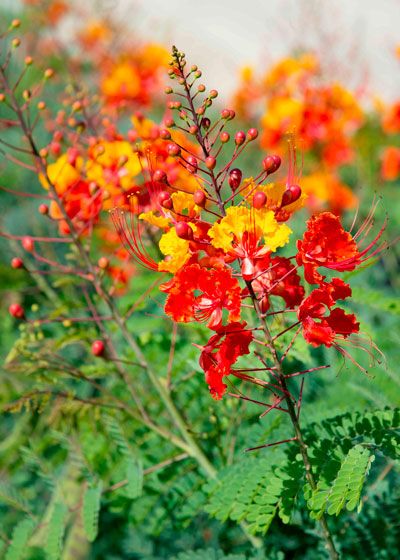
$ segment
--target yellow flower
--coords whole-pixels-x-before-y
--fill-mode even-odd
[[[148,211],[150,212],[142,213],[139,215],[139,219],[143,220],[152,225],[162,229],[167,229],[169,226],[169,220],[166,218],[162,216],[156,216],[153,211]]]
[[[47,175],[50,181],[55,187],[59,195],[61,195],[72,185],[80,180],[81,176],[78,170],[81,166],[82,162],[81,158],[78,159],[76,168],[68,162],[68,156],[65,154],[58,158],[56,162],[47,166]],[[49,186],[47,179],[42,175],[39,176],[43,187],[47,190]]]
[[[104,79],[101,85],[102,92],[106,97],[111,98],[122,96],[125,98],[136,98],[140,93],[141,81],[137,71],[133,64],[128,61],[122,61],[115,64],[115,65],[109,74]]]
[[[215,223],[209,231],[209,235],[212,240],[211,243],[215,248],[219,248],[227,252],[231,252],[233,248],[232,243],[235,239],[239,244],[245,232],[256,234],[257,239],[263,237],[265,245],[270,251],[274,251],[279,247],[283,246],[288,242],[291,231],[289,227],[285,224],[279,224],[276,220],[273,212],[267,208],[257,209],[240,206],[228,208],[226,215],[220,222]]]
[[[174,192],[171,196],[173,203],[173,207],[175,212],[179,214],[183,214],[186,209],[191,216],[193,213],[198,214],[200,209],[194,202],[193,195],[180,191]]]
[[[162,271],[174,273],[178,271],[190,258],[189,247],[189,241],[179,238],[176,233],[175,228],[171,228],[168,232],[163,234],[159,242],[159,247],[161,251],[167,258],[160,262],[159,261],[158,267],[159,271]]]

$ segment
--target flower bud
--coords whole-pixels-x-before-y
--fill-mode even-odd
[[[11,261],[11,267],[15,269],[19,269],[23,268],[24,264],[21,258],[17,257],[14,257]]]
[[[43,215],[47,215],[49,211],[49,207],[45,204],[40,204],[38,208],[39,213]]]
[[[301,194],[301,190],[300,186],[295,184],[288,187],[284,192],[282,196],[281,207],[287,206],[288,205],[296,201],[300,198]]]
[[[265,157],[262,163],[263,165],[264,170],[269,174],[276,172],[279,168],[281,164],[281,160],[280,156],[276,155],[272,155]]]
[[[173,143],[169,143],[167,146],[167,151],[169,156],[174,157],[180,156],[181,150],[178,145]]]
[[[99,268],[104,270],[108,268],[109,264],[109,262],[108,258],[104,257],[100,257],[98,260],[98,264],[97,262]]]
[[[195,156],[189,155],[186,159],[188,164],[187,167],[188,170],[192,173],[196,173],[198,169],[198,162]]]
[[[29,66],[32,65],[33,61],[33,58],[30,56],[26,56],[24,60],[25,64],[25,65]]]
[[[238,131],[235,135],[235,142],[237,146],[238,146],[242,145],[245,141],[246,140],[246,136],[244,132],[242,131]]]
[[[12,317],[19,319],[23,319],[25,316],[24,310],[20,304],[14,303],[9,306],[9,312]]]
[[[171,136],[170,132],[166,129],[161,129],[160,132],[160,138],[164,140],[168,140],[172,137]]]
[[[158,201],[160,205],[164,208],[169,210],[173,208],[173,203],[170,194],[166,191],[161,191],[158,196]]]
[[[206,130],[208,130],[210,127],[211,123],[210,119],[205,117],[201,121],[201,127]]]
[[[230,115],[230,110],[228,109],[223,109],[221,112],[221,118],[224,119],[229,119]]]
[[[212,170],[214,169],[216,165],[216,161],[215,157],[211,156],[208,156],[205,160],[205,164],[208,169]]]
[[[44,73],[44,77],[45,79],[49,79],[53,77],[54,75],[54,70],[50,68],[47,68]]]
[[[242,178],[242,172],[239,168],[235,168],[230,171],[229,175],[228,182],[233,192],[240,186]]]
[[[250,128],[247,133],[247,138],[248,136],[249,141],[251,141],[257,138],[259,133],[258,134],[258,130],[255,128]]]
[[[265,193],[261,191],[258,191],[253,195],[252,204],[255,209],[260,209],[265,206],[265,205],[267,201],[267,197]]]
[[[229,133],[225,132],[221,132],[220,137],[220,141],[223,143],[225,143],[229,141],[230,140],[230,136]]]
[[[218,95],[218,91],[214,89],[209,92],[209,97],[212,99],[216,98]]]
[[[189,133],[194,135],[195,134],[198,132],[198,127],[197,125],[193,125],[189,127]]]
[[[105,346],[103,341],[101,340],[96,340],[92,343],[91,350],[91,351],[94,356],[100,357],[104,355],[105,350]]]
[[[28,236],[27,236],[23,238],[21,242],[23,248],[28,252],[33,252],[34,248],[34,242],[32,238]]]
[[[168,181],[167,175],[165,171],[160,169],[158,169],[154,171],[153,176],[153,180],[157,182],[167,183]]]
[[[175,126],[175,123],[173,119],[171,118],[167,118],[169,119],[165,119],[164,123],[167,128],[171,128]]]
[[[176,233],[179,238],[186,240],[192,240],[193,238],[193,231],[189,225],[185,222],[181,221],[176,223],[175,228]]]
[[[199,92],[204,92],[206,90],[206,86],[203,84],[199,84],[197,89],[198,89]]]
[[[206,203],[206,196],[203,190],[199,189],[194,192],[193,197],[195,204],[201,207],[204,207]]]

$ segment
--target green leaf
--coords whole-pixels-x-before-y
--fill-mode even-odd
[[[61,503],[56,503],[53,510],[48,527],[47,540],[45,551],[49,560],[58,560],[60,557],[62,549],[62,545],[65,528],[65,521],[67,510],[66,504]]]
[[[16,525],[13,531],[12,536],[11,543],[7,550],[5,557],[5,560],[18,560],[22,558],[26,549],[27,544],[32,533],[34,529],[35,525],[34,521],[31,519],[25,518]]]
[[[98,532],[98,524],[101,501],[102,485],[101,480],[97,485],[86,489],[83,500],[82,515],[83,524],[86,535],[89,541],[92,542],[96,539]]]
[[[130,457],[126,457],[125,462],[126,476],[128,483],[125,487],[125,493],[129,499],[135,499],[142,495],[143,485],[143,469],[141,461],[131,456]]]
[[[400,302],[399,298],[388,296],[379,291],[375,291],[368,288],[368,289],[361,287],[354,287],[352,290],[352,300],[357,303],[371,307],[383,312],[389,312],[400,316]]]

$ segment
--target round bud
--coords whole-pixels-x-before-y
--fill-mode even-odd
[[[28,66],[32,65],[33,61],[33,58],[30,56],[26,56],[24,61],[27,66]]]
[[[235,168],[230,171],[229,175],[228,182],[233,192],[240,186],[242,178],[242,172],[239,168]]]
[[[201,127],[206,130],[208,130],[210,128],[211,122],[209,118],[205,117],[201,119]]]
[[[228,109],[223,109],[221,112],[221,118],[224,119],[229,119],[230,117],[230,110]]]
[[[167,175],[165,171],[160,169],[158,169],[154,171],[153,176],[153,180],[157,182],[167,183],[168,181]]]
[[[214,169],[216,165],[216,161],[215,157],[211,156],[208,156],[205,160],[205,164],[208,169],[212,170]]]
[[[264,192],[260,191],[258,191],[253,195],[252,204],[255,209],[260,209],[265,206],[265,205],[267,201],[267,197]]]
[[[214,89],[209,92],[209,96],[211,99],[215,99],[218,95],[218,91]]]
[[[28,236],[27,236],[23,238],[21,242],[23,248],[28,252],[33,252],[34,248],[34,242],[32,238]]]
[[[232,120],[234,119],[236,114],[234,110],[229,110],[229,119],[227,120]]]
[[[255,128],[250,128],[247,133],[247,136],[250,141],[251,141],[257,138],[259,133],[258,134],[258,130]]]
[[[167,151],[169,156],[174,157],[180,156],[181,150],[178,145],[173,143],[169,143],[167,146]]]
[[[49,79],[53,77],[54,75],[54,70],[50,68],[47,68],[44,73],[44,77],[45,79]]]
[[[200,78],[202,76],[202,72],[199,70],[197,70],[194,75],[196,79]]]
[[[198,69],[197,65],[192,65],[191,68],[191,72],[194,72],[198,70]]]
[[[166,191],[161,191],[158,196],[158,201],[160,205],[164,208],[169,210],[173,208],[173,203],[170,194]]]
[[[205,107],[202,106],[200,107],[196,110],[196,114],[201,115],[203,115],[205,112]]]
[[[280,156],[276,155],[272,155],[265,157],[262,163],[263,165],[264,170],[269,174],[276,172],[279,168],[281,164],[281,160]]]
[[[4,102],[6,98],[4,93],[0,93],[0,102]]]
[[[167,128],[171,128],[175,126],[175,123],[173,119],[171,118],[167,118],[164,122],[164,123]]]
[[[199,84],[197,89],[198,89],[199,92],[204,92],[206,90],[206,86],[203,84]]]
[[[235,142],[237,146],[238,146],[242,145],[245,141],[246,140],[246,136],[244,132],[242,131],[238,131],[235,135]]]
[[[31,97],[31,91],[29,89],[25,89],[22,93],[22,96],[25,101],[28,101]]]
[[[11,23],[11,27],[15,29],[16,28],[20,27],[21,23],[20,19],[13,19]]]
[[[9,306],[9,312],[12,317],[19,319],[23,319],[25,315],[24,310],[20,304],[14,303]]]
[[[225,132],[221,132],[220,137],[220,141],[223,143],[225,143],[229,141],[230,140],[230,136],[229,133]]]
[[[100,357],[104,355],[105,350],[105,346],[103,341],[101,340],[96,340],[92,343],[91,348],[91,353],[95,356]]]
[[[206,196],[204,192],[200,189],[199,189],[194,192],[193,197],[195,204],[201,207],[204,207],[206,203]]]
[[[109,260],[105,257],[99,257],[97,265],[98,263],[99,268],[104,270],[108,268],[109,264]]]
[[[296,201],[300,198],[301,194],[301,189],[299,185],[294,184],[287,187],[282,196],[281,204],[281,208],[282,207],[286,206]]]
[[[187,169],[192,173],[196,173],[198,168],[198,162],[196,158],[194,156],[190,155],[186,158],[188,164]]]
[[[182,107],[182,103],[178,101],[175,101],[173,107],[175,109],[180,109]]]
[[[39,213],[43,215],[47,215],[49,211],[49,207],[45,204],[40,204],[38,208]]]
[[[12,45],[12,47],[17,48],[20,46],[21,42],[22,41],[18,38],[14,38],[11,43]]]
[[[44,157],[44,159],[48,157],[48,150],[47,148],[43,148],[39,150],[39,154],[43,159]]]
[[[82,102],[80,101],[75,101],[72,105],[72,111],[76,112],[81,110],[82,108]]]
[[[194,135],[195,134],[198,132],[198,128],[197,125],[193,125],[189,127],[189,133]]]
[[[189,225],[185,222],[181,221],[176,223],[175,228],[176,233],[179,238],[186,240],[192,240],[193,238],[193,231]]]
[[[61,146],[60,142],[52,141],[49,146],[51,153],[56,156],[60,155],[61,151]]]
[[[170,87],[166,87],[164,91],[166,95],[167,94],[171,94],[173,93],[173,89]]]
[[[11,261],[11,267],[15,269],[19,269],[23,268],[24,265],[22,259],[18,257],[14,257]]]
[[[171,136],[170,132],[166,129],[161,129],[160,132],[160,138],[166,140],[168,140],[172,137]]]

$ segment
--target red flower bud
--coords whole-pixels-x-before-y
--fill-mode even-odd
[[[173,119],[171,118],[169,118],[165,120],[164,123],[167,128],[171,128],[175,126],[175,123]]]
[[[199,189],[194,192],[193,196],[195,204],[201,207],[204,207],[206,202],[206,196],[204,192],[200,189]]]
[[[276,155],[272,155],[265,157],[262,163],[263,165],[264,170],[269,174],[276,172],[279,168],[281,164],[281,160],[280,156]]]
[[[15,269],[19,269],[23,268],[24,264],[21,258],[17,257],[14,257],[11,261],[11,267]]]
[[[261,191],[257,191],[253,196],[252,204],[254,208],[259,209],[260,209],[265,205],[267,201],[267,197],[265,193]]]
[[[230,115],[230,110],[228,109],[224,109],[221,111],[221,115],[222,119],[229,119]]]
[[[208,169],[212,170],[215,168],[216,164],[216,159],[212,156],[208,156],[205,160],[205,164]]]
[[[233,191],[234,191],[240,186],[242,178],[242,172],[239,168],[235,168],[230,171],[229,175],[228,182],[232,190]]]
[[[196,134],[198,131],[198,127],[197,125],[193,125],[189,127],[189,133],[192,134]]]
[[[193,238],[193,232],[191,228],[186,222],[181,221],[176,223],[175,228],[177,236],[182,239],[188,240],[192,240]]]
[[[43,215],[47,215],[49,211],[49,207],[45,204],[40,204],[38,208],[39,213]]]
[[[301,189],[299,185],[290,185],[285,191],[282,196],[281,207],[286,206],[296,201],[300,198],[301,194]]]
[[[105,346],[103,341],[101,340],[96,340],[92,343],[91,350],[92,354],[95,356],[99,357],[104,355],[105,350]]]
[[[172,209],[173,205],[173,203],[169,193],[166,191],[161,191],[158,196],[158,199],[159,203],[163,208],[168,209]]]
[[[9,313],[15,318],[19,319],[23,319],[25,315],[24,310],[20,304],[14,303],[9,306]]]
[[[153,180],[157,182],[167,183],[168,181],[168,180],[166,172],[160,169],[158,169],[154,171],[153,176]]]
[[[171,136],[170,132],[166,129],[161,129],[160,132],[160,138],[166,140],[168,140],[172,137]]]
[[[220,137],[221,142],[224,143],[228,142],[230,140],[230,136],[229,133],[225,132],[221,132]]]
[[[259,133],[258,134],[258,130],[255,128],[250,128],[247,133],[247,136],[250,141],[251,141],[257,138]]]
[[[196,173],[198,168],[198,163],[197,159],[193,156],[189,155],[186,159],[188,164],[187,169],[192,173]]]
[[[209,118],[205,117],[201,120],[201,127],[206,130],[208,130],[210,128],[211,122]]]
[[[236,145],[240,146],[241,145],[245,142],[246,138],[246,136],[244,132],[242,131],[238,131],[235,135],[235,141]]]
[[[21,242],[22,243],[22,247],[28,252],[33,252],[34,248],[34,242],[32,238],[28,236],[27,236],[23,238]]]
[[[98,264],[99,268],[103,269],[104,270],[108,268],[109,264],[109,260],[105,257],[100,257],[98,260]]]
[[[177,144],[171,143],[167,145],[167,151],[169,155],[169,156],[176,157],[180,155],[181,151],[181,150]]]

